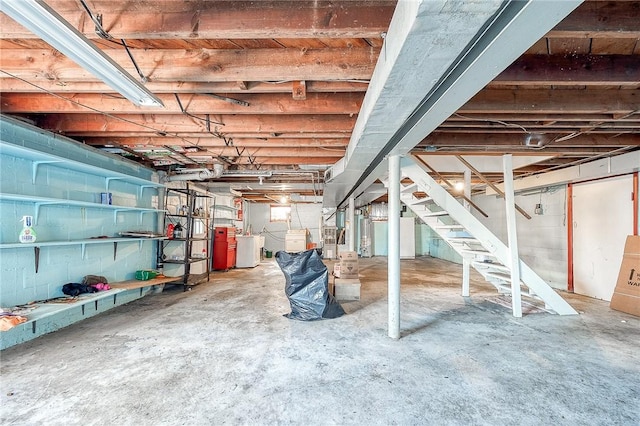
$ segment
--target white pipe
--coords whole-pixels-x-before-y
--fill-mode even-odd
[[[389,157],[389,176],[388,199],[388,333],[389,337],[396,339],[400,339],[400,158],[397,154]]]
[[[199,181],[207,179],[213,179],[218,178],[223,175],[224,168],[222,164],[214,164],[213,170],[205,169],[196,169],[200,171],[189,173],[183,173],[172,175],[167,178],[167,181]]]
[[[355,200],[353,196],[350,196],[348,200],[347,219],[346,225],[347,229],[347,243],[349,251],[355,251]]]

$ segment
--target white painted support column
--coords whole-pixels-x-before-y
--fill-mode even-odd
[[[389,157],[389,174],[388,197],[388,336],[394,339],[400,339],[400,158],[397,154]]]
[[[513,180],[512,159],[512,154],[507,154],[503,156],[504,184],[505,202],[509,252],[511,276],[512,308],[514,317],[522,317],[522,309],[520,284],[521,278],[519,260],[516,219],[515,201]]]
[[[462,286],[462,297],[469,297],[470,293],[470,268],[471,262],[469,258],[465,255],[463,255],[463,261],[462,265],[463,269]],[[467,199],[471,200],[471,171],[467,168],[465,168],[464,173],[464,194]],[[466,209],[469,210],[471,209],[469,202],[463,199],[463,204]]]
[[[348,205],[346,222],[347,232],[347,246],[349,251],[355,251],[355,200],[354,196],[350,196],[348,200]]]

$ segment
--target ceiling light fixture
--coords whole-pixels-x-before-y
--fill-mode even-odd
[[[112,59],[94,45],[80,32],[41,0],[25,0],[21,1],[0,1],[0,10],[28,29],[81,66],[99,78],[105,83],[138,106],[163,107],[163,103],[152,93]]]

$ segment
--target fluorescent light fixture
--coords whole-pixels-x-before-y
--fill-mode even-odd
[[[163,107],[163,103],[151,92],[128,73],[124,69],[92,43],[80,32],[52,9],[43,0],[22,0],[18,1],[0,1],[0,10],[28,29],[81,66],[95,75],[105,83],[135,104],[140,106]]]

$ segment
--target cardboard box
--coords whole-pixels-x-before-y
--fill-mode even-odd
[[[342,301],[347,301],[360,300],[360,294],[361,284],[359,279],[352,279],[336,278],[334,282],[334,295],[337,300]]]
[[[340,253],[339,254],[339,259],[342,263],[343,260],[347,261],[351,261],[355,260],[357,263],[358,257],[357,252],[353,251],[344,251]]]
[[[356,252],[352,251],[346,251],[339,254],[339,278],[349,279],[358,278],[359,276],[358,260],[358,256]]]
[[[624,253],[616,286],[610,304],[610,308],[620,311],[628,313],[633,315],[640,316],[640,236],[628,236],[625,244]]]

